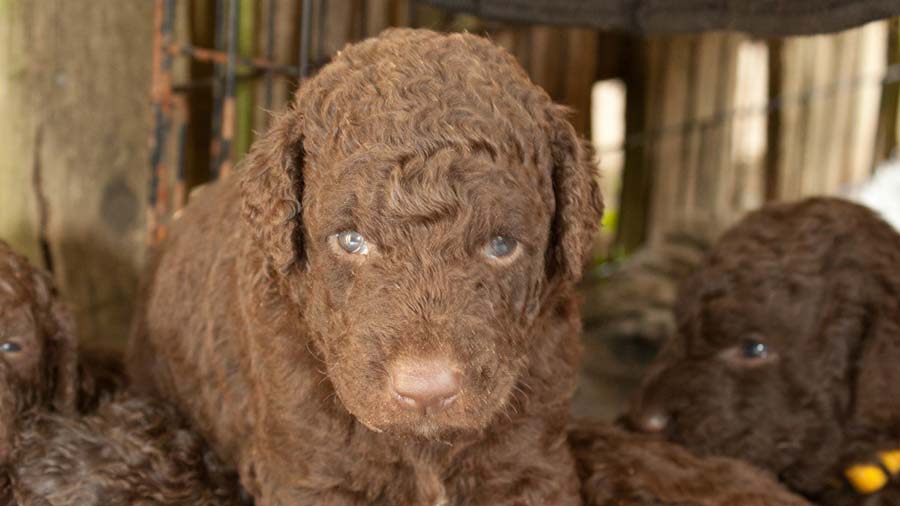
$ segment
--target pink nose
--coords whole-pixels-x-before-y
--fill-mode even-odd
[[[391,388],[394,398],[406,409],[424,412],[433,412],[441,410],[453,402],[460,391],[460,374],[456,368],[446,361],[436,360],[421,360],[417,361],[403,361],[394,364],[390,371]]]

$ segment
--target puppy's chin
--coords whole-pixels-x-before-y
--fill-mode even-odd
[[[392,399],[386,398],[368,402],[348,403],[344,402],[344,406],[357,421],[372,432],[395,438],[410,440],[424,440],[447,443],[452,443],[477,436],[497,420],[506,420],[516,412],[516,408],[509,405],[510,399],[502,398],[503,402],[493,399],[463,399],[442,411],[433,413],[406,410]],[[473,409],[473,405],[481,408]]]
[[[427,441],[443,443],[451,445],[458,441],[476,436],[480,432],[480,428],[470,427],[457,427],[448,425],[431,419],[424,418],[416,423],[402,423],[390,425],[385,429],[384,433],[388,436],[401,440],[414,442],[421,441]]]
[[[396,438],[406,439],[451,442],[467,436],[479,433],[489,425],[490,418],[482,420],[480,416],[468,416],[463,409],[433,414],[429,413],[408,412],[389,404],[381,409],[376,409],[371,414],[367,410],[351,411],[356,420],[373,432]]]

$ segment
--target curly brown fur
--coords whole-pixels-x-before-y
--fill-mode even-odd
[[[271,131],[256,143],[237,179],[226,179],[202,191],[175,223],[149,278],[130,345],[132,376],[180,407],[227,461],[239,466],[243,482],[261,504],[578,504],[577,482],[564,431],[577,372],[579,319],[573,288],[583,268],[602,209],[591,152],[544,91],[531,83],[511,55],[484,39],[467,34],[443,35],[423,30],[393,30],[345,49],[316,76],[302,83],[292,109],[278,117]],[[390,392],[389,370],[401,361],[420,363],[431,359],[456,366],[463,388],[443,412],[406,411]],[[334,245],[335,234],[353,228],[374,246],[365,258],[349,257]],[[496,235],[512,236],[520,244],[514,261],[493,263],[481,253]]]
[[[28,418],[17,442],[15,454],[16,463],[11,472],[12,487],[20,504],[85,505],[178,505],[221,506],[238,504],[237,477],[221,471],[222,467],[207,449],[200,437],[186,428],[170,407],[142,399],[121,395],[103,402],[93,414],[77,417],[40,412]]]
[[[867,208],[836,199],[816,198],[797,203],[770,206],[752,214],[723,236],[702,268],[682,287],[677,313],[678,329],[651,369],[631,418],[636,426],[647,426],[701,453],[739,457],[770,470],[793,489],[827,505],[861,504],[861,499],[841,483],[842,471],[851,464],[874,462],[877,451],[900,449],[900,282],[900,236]],[[900,505],[900,484],[897,480],[864,504]],[[760,357],[756,343],[765,343],[769,352]],[[655,416],[658,423],[646,424]]]
[[[0,504],[45,505],[134,505],[236,504],[237,480],[234,476],[228,489],[226,475],[207,465],[202,439],[186,430],[171,413],[171,409],[114,393],[124,388],[125,378],[121,362],[114,354],[92,350],[79,356],[71,316],[60,300],[48,278],[0,240],[0,430]]]
[[[789,492],[772,477],[740,461],[718,457],[696,457],[682,447],[663,441],[625,432],[604,424],[579,420],[569,430],[569,442],[576,458],[585,506],[805,506],[807,502]]]

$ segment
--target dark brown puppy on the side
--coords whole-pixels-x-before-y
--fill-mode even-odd
[[[702,454],[736,456],[773,472],[790,488],[828,506],[900,504],[900,240],[900,236],[870,210],[843,200],[819,198],[792,204],[773,205],[751,214],[723,236],[699,271],[682,288],[677,314],[678,328],[651,369],[630,419],[635,428],[663,435]]]
[[[199,436],[187,430],[171,408],[115,392],[125,384],[118,362],[106,355],[94,354],[79,359],[72,317],[56,293],[48,276],[37,270],[0,240],[0,478],[2,482],[1,505],[98,506],[136,504],[162,506],[190,504],[217,506],[238,504],[237,480],[217,466]]]
[[[585,506],[809,506],[805,500],[789,492],[767,473],[741,461],[722,457],[698,457],[679,445],[653,438],[627,432],[608,425],[582,419],[573,423],[569,433],[569,441],[575,455]]]
[[[292,109],[276,118],[271,131],[257,142],[237,177],[218,182],[198,193],[171,230],[146,284],[146,297],[131,339],[129,367],[135,379],[178,405],[226,460],[234,464],[259,504],[361,504],[579,505],[579,484],[565,431],[578,361],[579,313],[574,293],[600,220],[602,205],[591,151],[566,120],[566,112],[530,81],[511,55],[483,38],[465,34],[443,35],[423,30],[391,30],[378,37],[346,48],[314,77],[302,83]]]

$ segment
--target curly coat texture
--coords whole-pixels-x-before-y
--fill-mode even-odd
[[[532,84],[511,55],[481,37],[397,29],[344,49],[318,75],[302,83],[292,109],[277,117],[270,132],[257,142],[236,179],[225,179],[201,191],[183,212],[154,261],[130,344],[129,367],[135,382],[176,403],[225,459],[239,468],[242,482],[260,505],[463,504],[579,504],[577,478],[565,431],[578,361],[579,314],[574,293],[603,210],[591,151],[543,90]],[[437,360],[455,364],[463,384],[453,403],[440,412],[408,411],[391,396],[388,370],[399,361],[422,363]],[[335,244],[335,235],[348,229],[361,233],[370,245],[369,255],[348,255]],[[519,245],[511,260],[493,261],[482,253],[495,236],[513,237]]]
[[[240,502],[236,476],[224,470],[199,436],[188,429],[175,413],[173,408],[125,394],[120,394],[102,402],[95,411],[80,418],[39,411],[27,419],[27,427],[18,438],[15,454],[15,464],[10,471],[12,487],[19,504],[64,506],[107,505],[154,505],[238,506]]]
[[[570,428],[569,441],[576,459],[585,506],[804,506],[810,503],[789,492],[771,476],[741,461],[718,457],[697,457],[680,446],[653,438],[629,433],[604,424],[579,419]]]
[[[183,428],[168,408],[114,393],[124,387],[124,370],[114,355],[94,351],[79,356],[72,318],[49,279],[0,240],[0,342],[4,343],[0,356],[0,505],[106,505],[128,504],[162,506],[192,504],[227,506],[238,502],[237,479],[217,467],[199,437]]]
[[[791,488],[824,505],[900,505],[900,484],[896,481],[864,500],[842,483],[843,470],[852,464],[877,462],[877,452],[900,448],[900,241],[900,235],[867,208],[836,199],[818,198],[790,204],[773,205],[751,214],[722,237],[703,266],[682,287],[677,313],[678,329],[651,368],[631,417],[638,427],[654,416],[665,436],[705,455],[717,454],[743,458],[778,475]]]

